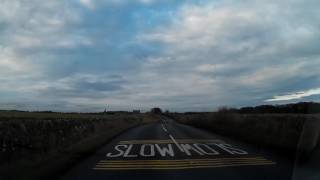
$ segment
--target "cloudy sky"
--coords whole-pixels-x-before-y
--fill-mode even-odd
[[[263,104],[277,104],[304,101],[320,101],[320,0],[149,0],[67,0],[63,1],[49,0],[0,0],[0,109],[72,111],[102,111],[106,105],[112,110],[148,109],[154,106],[176,111],[208,111],[224,105],[236,107]]]

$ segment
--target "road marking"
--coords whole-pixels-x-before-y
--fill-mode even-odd
[[[108,163],[127,162],[191,162],[206,161],[223,160],[268,160],[263,157],[259,156],[255,157],[225,157],[219,158],[201,159],[179,159],[173,160],[169,159],[165,160],[161,160],[157,159],[153,160],[104,160],[98,161],[103,163]]]
[[[135,140],[121,141],[117,144],[168,144],[172,142],[173,141],[169,139],[163,140],[155,139],[152,139],[148,140]],[[175,140],[179,143],[224,143],[224,141],[216,139],[177,139]]]
[[[161,168],[182,167],[195,167],[202,166],[200,167],[207,166],[230,165],[234,165],[253,164],[259,164],[263,165],[268,164],[275,164],[271,162],[235,162],[229,163],[221,162],[217,162],[215,163],[208,163],[190,164],[127,164],[109,165],[96,165],[95,169],[96,168],[152,168],[157,167]]]
[[[142,167],[118,168],[108,168],[102,167],[98,168],[98,167],[93,168],[93,170],[179,170],[188,169],[205,168],[213,168],[226,167],[243,166],[249,166],[268,165],[274,165],[270,163],[271,164],[263,163],[265,164],[256,163],[252,163],[250,164],[236,164],[238,165],[230,164],[219,165],[197,166],[189,166],[171,167]]]
[[[127,161],[123,160],[113,161],[102,161],[98,162],[96,166],[92,169],[97,170],[131,170],[152,169],[165,170],[176,169],[180,169],[203,168],[211,168],[222,167],[237,166],[260,165],[275,165],[276,163],[266,159],[262,157],[253,157],[249,158],[226,158],[204,159],[193,159],[171,160],[133,160]]]
[[[101,161],[96,164],[96,166],[133,166],[135,165],[140,166],[138,165],[147,166],[162,166],[160,165],[169,166],[188,165],[198,165],[213,164],[217,164],[236,163],[243,163],[247,162],[254,163],[275,163],[273,162],[268,160],[256,159],[245,159],[239,160],[241,159],[231,160],[219,160],[219,159],[208,161],[195,161],[191,159],[187,161],[182,161],[178,162],[174,161],[173,162],[167,161],[157,161],[137,162],[126,161],[112,162],[101,162]]]
[[[198,162],[215,161],[226,161],[246,160],[268,160],[262,157],[246,157],[248,158],[243,157],[243,158],[238,157],[234,157],[232,158],[220,158],[202,159],[176,159],[178,160],[170,159],[164,160],[160,159],[150,160],[102,160],[98,162],[103,163],[117,163],[122,162],[139,163],[157,162],[170,162],[168,163],[177,162]]]
[[[162,123],[161,126],[162,124],[162,129],[166,132],[168,133],[168,131],[164,125]]]
[[[156,156],[158,154],[164,157],[167,156],[175,156],[175,154],[179,154],[180,151],[184,153],[184,155],[189,156],[202,156],[206,155],[215,156],[219,155],[222,153],[227,153],[233,155],[248,155],[248,152],[236,147],[231,146],[230,144],[220,143],[178,143],[176,139],[172,135],[168,133],[169,138],[166,143],[159,144],[152,142],[147,142],[145,141],[141,143],[137,143],[119,144],[115,145],[113,150],[106,153],[106,157],[113,158],[119,157],[121,156],[125,158],[138,157],[144,157],[149,154],[150,150],[154,151],[155,153],[150,154],[150,157]]]
[[[139,168],[158,167],[183,167],[202,166],[207,166],[226,165],[230,165],[255,164],[275,164],[272,162],[248,162],[244,161],[242,162],[223,162],[205,163],[193,163],[175,164],[99,164],[94,167],[97,168]]]
[[[181,152],[184,152],[184,150],[176,141],[170,133],[169,136],[170,138],[179,149]]]

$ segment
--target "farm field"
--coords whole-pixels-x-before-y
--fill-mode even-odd
[[[64,113],[40,112],[0,111],[0,173],[2,177],[14,178],[25,177],[29,176],[34,178],[35,177],[47,176],[51,173],[56,175],[58,171],[63,171],[66,167],[89,154],[117,134],[129,128],[149,122],[155,118],[150,115],[137,113],[125,113],[103,114],[104,113],[92,114]],[[37,171],[31,170],[35,168],[38,169]]]

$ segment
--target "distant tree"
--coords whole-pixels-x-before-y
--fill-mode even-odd
[[[222,106],[218,108],[217,112],[222,113],[236,113],[239,111],[235,108],[233,108],[225,106]]]
[[[162,112],[163,111],[159,108],[157,107],[155,107],[151,109],[151,113],[157,114],[161,114]]]
[[[320,113],[320,103],[310,102],[300,102],[298,103],[293,104],[273,105],[262,105],[254,107],[244,107],[238,110],[241,113],[288,113],[305,114]]]

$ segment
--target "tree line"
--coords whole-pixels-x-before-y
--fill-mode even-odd
[[[231,113],[250,114],[270,113],[285,113],[304,114],[309,114],[320,113],[320,103],[312,102],[300,102],[298,103],[289,104],[275,105],[261,105],[253,107],[232,108],[226,107],[222,107],[218,109],[218,112]]]

